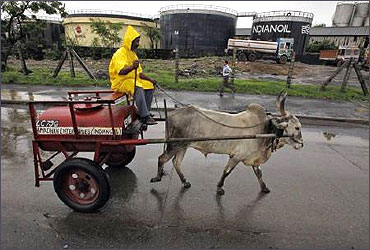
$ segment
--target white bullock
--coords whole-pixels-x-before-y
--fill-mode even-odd
[[[230,158],[217,185],[217,194],[221,195],[224,194],[223,186],[225,179],[232,171],[238,163],[242,162],[247,166],[251,166],[258,179],[262,192],[268,193],[270,191],[262,179],[262,173],[260,165],[264,163],[271,157],[271,153],[276,149],[280,148],[286,144],[292,145],[295,149],[299,149],[303,147],[303,141],[301,133],[301,124],[295,116],[285,111],[286,92],[281,100],[281,92],[276,101],[277,110],[281,112],[281,117],[274,118],[270,116],[266,114],[265,110],[260,104],[251,104],[247,106],[246,110],[237,114],[231,114],[203,109],[192,106],[175,110],[169,113],[168,118],[168,128],[170,138],[198,138],[222,136],[238,136],[260,134],[272,133],[271,121],[275,119],[278,128],[284,130],[284,135],[291,135],[291,137],[256,139],[233,140],[217,141],[183,142],[169,143],[166,148],[165,152],[158,158],[158,171],[157,176],[151,179],[151,182],[160,182],[163,175],[163,170],[164,164],[172,158],[174,166],[185,188],[189,188],[191,185],[185,178],[180,168],[187,148],[191,147],[198,150],[206,155],[209,153],[224,154],[228,154]]]

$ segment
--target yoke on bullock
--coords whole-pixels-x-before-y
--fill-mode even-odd
[[[151,179],[151,182],[159,182],[164,174],[163,169],[165,163],[172,159],[175,168],[185,188],[190,188],[191,184],[184,176],[181,170],[181,163],[188,148],[191,147],[202,152],[205,156],[209,153],[226,154],[230,157],[221,177],[217,185],[217,194],[224,195],[223,187],[225,179],[241,161],[247,166],[251,166],[258,179],[262,192],[268,193],[270,191],[262,179],[262,173],[260,165],[264,163],[271,157],[271,153],[287,144],[299,149],[303,147],[303,141],[301,133],[301,124],[297,118],[285,110],[286,92],[283,96],[281,91],[276,100],[276,107],[281,116],[275,117],[267,114],[264,108],[258,104],[251,104],[247,106],[246,110],[237,114],[232,114],[208,110],[190,106],[175,110],[169,113],[167,120],[168,133],[173,142],[168,142],[165,151],[158,159],[158,170],[157,175]],[[259,138],[248,140],[234,140],[214,141],[208,140],[200,141],[192,140],[189,138],[213,138],[220,135],[226,138],[241,137],[246,137],[258,134],[268,134],[275,133],[277,137]],[[176,138],[189,139],[176,141]]]

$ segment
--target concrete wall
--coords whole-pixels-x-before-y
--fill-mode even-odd
[[[156,24],[152,21],[138,20],[127,18],[106,17],[88,16],[74,16],[70,17],[66,17],[62,24],[64,25],[66,39],[68,38],[72,40],[77,46],[84,46],[88,47],[92,46],[94,38],[100,39],[98,35],[92,32],[91,25],[92,22],[90,18],[96,19],[98,18],[103,21],[109,21],[112,23],[123,23],[122,28],[119,32],[119,36],[121,37],[121,41],[113,46],[117,48],[121,47],[123,39],[124,34],[128,25],[133,26],[141,35],[140,44],[140,48],[150,48],[150,40],[145,34],[142,28],[145,24],[152,27],[156,27]],[[80,33],[76,32],[80,30]],[[160,46],[158,42],[158,47]]]

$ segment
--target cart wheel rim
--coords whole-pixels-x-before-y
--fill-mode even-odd
[[[64,192],[68,197],[71,200],[82,205],[87,205],[93,203],[98,199],[100,191],[99,185],[95,178],[90,174],[81,169],[72,169],[74,170],[67,171],[64,176],[63,181],[63,188]]]

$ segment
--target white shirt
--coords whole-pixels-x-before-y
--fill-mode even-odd
[[[222,74],[224,75],[222,76],[229,76],[229,75],[232,71],[230,67],[228,66],[230,65],[225,64],[227,65],[224,65]]]

